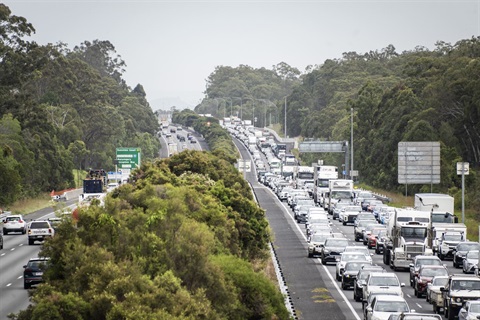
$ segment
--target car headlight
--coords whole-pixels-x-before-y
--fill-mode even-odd
[[[344,274],[346,278],[350,278],[350,275],[349,274],[345,274],[344,272]]]
[[[329,254],[330,252],[330,250],[326,249],[324,249],[324,253],[326,254]]]
[[[454,301],[458,303],[461,303],[462,302],[462,298],[458,297],[454,298]]]

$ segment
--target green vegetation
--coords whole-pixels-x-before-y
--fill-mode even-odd
[[[7,6],[0,4],[0,170],[0,207],[9,206],[17,200],[36,196],[44,192],[65,189],[76,185],[72,169],[83,170],[93,168],[114,169],[115,147],[133,146],[142,148],[142,160],[152,159],[158,154],[159,143],[155,135],[158,128],[158,122],[147,101],[143,87],[139,84],[133,89],[128,87],[122,77],[126,63],[117,54],[113,45],[108,41],[86,41],[70,51],[64,44],[42,46],[34,42],[22,40],[35,32],[34,26],[27,22],[25,18],[13,15]]]
[[[33,292],[32,305],[11,318],[20,320],[51,319],[55,318],[98,319],[288,319],[289,315],[284,304],[284,299],[276,287],[263,273],[268,255],[269,228],[264,213],[253,200],[247,184],[230,163],[207,152],[185,151],[168,159],[142,165],[133,177],[133,183],[121,186],[108,197],[104,208],[95,206],[81,209],[76,227],[63,222],[54,238],[46,243],[41,254],[52,258],[53,264],[44,276],[47,281]]]
[[[433,192],[447,193],[455,197],[457,211],[460,207],[461,178],[456,174],[456,163],[462,161],[470,162],[470,175],[466,177],[466,208],[475,212],[471,215],[478,221],[480,217],[480,181],[477,177],[480,160],[480,102],[479,96],[480,82],[476,75],[480,73],[480,37],[473,37],[452,44],[439,41],[432,52],[422,46],[398,54],[392,44],[382,49],[363,53],[347,52],[340,58],[327,60],[301,74],[294,68],[282,63],[283,73],[278,72],[277,66],[271,70],[255,69],[243,65],[236,68],[228,67],[217,67],[209,78],[205,99],[194,109],[199,113],[210,113],[219,117],[227,110],[228,104],[232,101],[234,113],[243,109],[243,119],[252,119],[253,103],[255,101],[255,116],[259,119],[256,126],[264,126],[266,114],[275,115],[277,132],[282,135],[284,130],[284,96],[287,95],[287,123],[288,135],[312,139],[335,141],[350,141],[350,118],[352,108],[354,121],[354,169],[359,171],[359,182],[388,191],[404,193],[405,187],[397,183],[397,150],[399,141],[441,141],[441,183],[433,186]],[[308,164],[323,158],[324,163],[341,167],[344,162],[344,154],[302,154],[302,162]],[[408,196],[420,192],[430,192],[430,185],[408,185]],[[282,79],[286,79],[288,86],[282,87]],[[264,103],[265,99],[274,103]]]

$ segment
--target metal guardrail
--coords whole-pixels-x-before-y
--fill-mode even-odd
[[[387,202],[387,203],[392,201],[393,200],[385,195],[377,194],[378,193],[373,193],[374,197],[382,201],[383,202]]]

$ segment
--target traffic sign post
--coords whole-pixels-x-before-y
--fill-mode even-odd
[[[118,162],[118,168],[123,169],[135,169],[141,166],[141,149],[139,148],[117,148],[116,151],[116,159]]]
[[[465,175],[469,175],[469,163],[467,162],[457,162],[456,166],[457,170],[457,175],[461,175],[462,177],[462,223],[465,223],[464,201],[464,185]]]

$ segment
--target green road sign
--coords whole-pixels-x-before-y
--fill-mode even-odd
[[[118,160],[118,168],[121,169],[135,169],[140,166],[141,162],[141,149],[139,148],[117,148],[116,151],[116,160]]]

